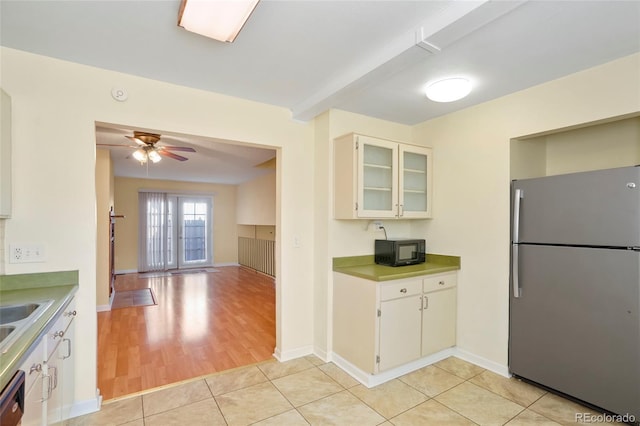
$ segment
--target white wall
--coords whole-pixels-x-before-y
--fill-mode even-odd
[[[47,261],[43,263],[6,264],[6,274],[12,274],[79,269],[78,311],[82,318],[77,325],[77,335],[82,337],[77,347],[76,366],[76,400],[87,401],[96,397],[96,246],[95,121],[244,142],[259,146],[276,148],[278,152],[278,210],[276,216],[280,254],[277,266],[277,353],[286,358],[313,347],[313,299],[313,193],[308,189],[313,187],[313,125],[293,122],[285,109],[66,62],[2,47],[1,58],[2,87],[14,100],[14,216],[5,223],[5,245],[16,242],[37,242],[46,244]],[[112,99],[110,93],[113,86],[124,87],[129,93],[129,100],[121,103]],[[302,244],[293,249],[294,236],[298,236]]]
[[[462,256],[462,268],[459,275],[458,347],[499,366],[507,366],[508,315],[510,139],[640,112],[640,55],[634,55],[424,123],[414,127],[414,140],[429,140],[434,148],[434,218],[427,226],[432,251],[456,254]],[[615,149],[609,141],[603,141],[602,149]]]

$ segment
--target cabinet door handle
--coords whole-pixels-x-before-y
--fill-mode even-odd
[[[52,390],[52,380],[51,375],[47,373],[48,374],[43,374],[43,380],[46,379],[47,381],[47,385],[45,388],[43,385],[43,393],[45,392],[46,390],[46,396],[43,394],[43,397],[41,401],[41,402],[46,401],[50,398]]]
[[[405,288],[403,288],[399,290],[401,291],[399,292],[403,293],[407,293],[407,289]]]
[[[53,370],[53,380],[52,387],[51,389],[53,390],[57,388],[58,380],[58,372],[57,367],[50,367],[48,368]]]
[[[424,308],[425,310],[428,309],[428,304],[429,304],[428,300],[428,296],[424,296]]]
[[[404,213],[404,208],[403,204],[400,204],[399,207],[399,217],[403,217]]]
[[[71,339],[63,339],[63,342],[66,342],[68,346],[67,345],[68,352],[67,350],[67,355],[64,355],[62,358],[63,360],[68,358],[71,357]]]
[[[422,311],[423,310],[424,300],[423,302],[423,298],[421,295],[420,302],[420,306],[419,311]]]
[[[64,335],[64,331],[62,330],[55,332],[53,335],[54,338],[61,337],[65,336]]]
[[[440,280],[438,284],[442,286],[443,285],[445,285],[445,281],[444,280]]]

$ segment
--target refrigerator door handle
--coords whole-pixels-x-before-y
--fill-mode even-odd
[[[513,210],[513,219],[512,240],[515,244],[519,242],[519,232],[520,210],[521,200],[523,197],[523,193],[522,189],[515,189],[514,193]]]
[[[519,283],[519,249],[518,245],[519,241],[519,231],[520,209],[521,200],[523,197],[523,193],[522,189],[515,189],[514,192],[513,211],[512,248],[512,272],[511,270],[512,276],[513,294],[514,298],[519,298],[521,294]]]
[[[513,294],[514,298],[519,298],[521,295],[521,291],[519,283],[519,245],[513,242],[512,247],[512,272],[511,270],[512,276]]]

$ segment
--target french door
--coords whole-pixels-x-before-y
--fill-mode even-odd
[[[212,265],[212,205],[211,198],[205,197],[195,197],[167,196],[168,225],[167,240],[167,269],[177,269]]]
[[[187,196],[156,193],[141,193],[140,246],[142,250],[139,254],[139,271],[146,271],[187,268],[209,266],[213,265],[212,234],[212,198],[203,196]]]

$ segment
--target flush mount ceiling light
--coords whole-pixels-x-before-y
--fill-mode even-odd
[[[259,0],[182,0],[179,14],[178,25],[189,31],[221,41],[226,42],[233,42],[256,6]]]
[[[433,83],[428,86],[426,90],[426,96],[431,100],[437,102],[452,102],[463,98],[469,94],[471,90],[471,83],[466,78],[448,78]]]

